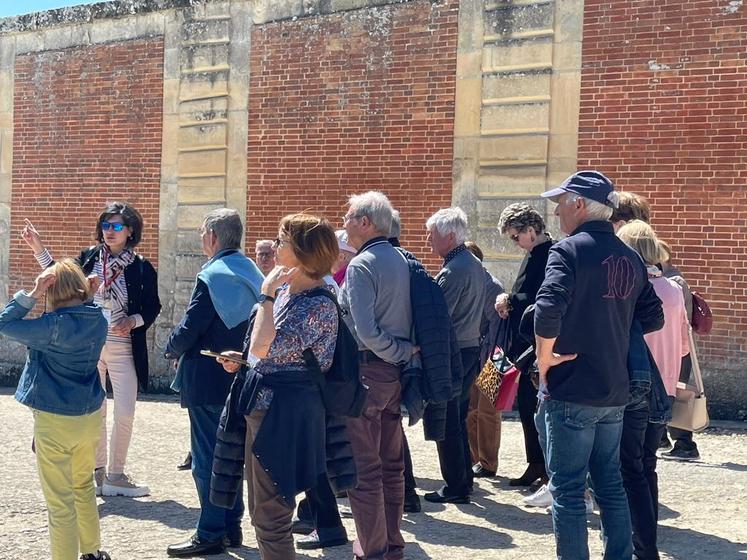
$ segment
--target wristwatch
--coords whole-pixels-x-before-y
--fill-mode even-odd
[[[275,301],[275,297],[261,293],[258,299],[259,304],[262,304],[267,301],[274,303]]]

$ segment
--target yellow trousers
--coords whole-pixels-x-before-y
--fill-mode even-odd
[[[100,436],[101,420],[100,410],[85,416],[66,416],[34,410],[34,437],[38,470],[44,496],[47,504],[51,554],[52,560],[78,560],[78,554],[95,554],[100,548],[100,530],[93,478],[95,463],[95,451]]]

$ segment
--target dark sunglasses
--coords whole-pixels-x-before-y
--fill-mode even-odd
[[[510,238],[513,242],[518,242],[520,234],[514,234],[516,235],[511,235]]]
[[[121,232],[124,228],[126,224],[120,223],[113,223],[106,221],[101,222],[101,227],[103,231],[107,231],[111,229],[115,232]]]

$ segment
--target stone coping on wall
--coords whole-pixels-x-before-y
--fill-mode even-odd
[[[190,8],[197,5],[220,2],[225,3],[226,0],[114,0],[105,2],[67,7],[4,18],[0,18],[0,35],[36,31],[67,25],[90,23],[96,20],[113,19],[172,9]],[[308,17],[365,8],[410,2],[414,0],[247,0],[252,6],[254,24],[260,24],[296,18]],[[439,0],[428,0],[435,4]]]

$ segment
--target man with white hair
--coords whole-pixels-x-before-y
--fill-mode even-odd
[[[558,558],[589,559],[584,492],[588,474],[599,506],[604,530],[604,558],[628,559],[633,556],[631,519],[620,470],[620,446],[625,406],[629,398],[629,376],[627,364],[631,325],[637,319],[645,333],[660,329],[664,321],[661,303],[648,279],[646,266],[636,252],[616,237],[609,219],[617,200],[611,181],[598,171],[582,171],[572,175],[558,187],[541,195],[557,203],[555,214],[559,217],[561,230],[569,236],[550,248],[545,279],[537,294],[534,323],[542,399],[537,414],[537,424],[544,427],[546,461],[553,501],[552,512]]]
[[[435,254],[443,258],[443,267],[436,277],[436,281],[443,291],[447,303],[460,350],[464,374],[460,393],[448,403],[446,417],[446,438],[437,443],[440,466],[446,485],[439,490],[423,496],[427,501],[439,503],[468,503],[473,483],[473,473],[466,425],[471,387],[479,372],[480,342],[480,329],[485,297],[485,279],[482,264],[465,246],[468,222],[463,210],[457,207],[442,209],[431,216],[426,223],[427,241]]]
[[[340,296],[340,302],[346,323],[356,337],[359,347],[360,374],[368,388],[366,405],[360,418],[349,418],[347,426],[358,475],[358,486],[348,492],[358,538],[352,549],[357,558],[396,560],[403,558],[404,542],[400,529],[404,499],[404,465],[400,405],[401,399],[400,368],[419,350],[411,341],[412,317],[410,294],[410,274],[408,262],[388,241],[392,220],[392,206],[384,194],[373,191],[350,197],[348,211],[343,218],[348,242],[358,253],[348,265]]]

